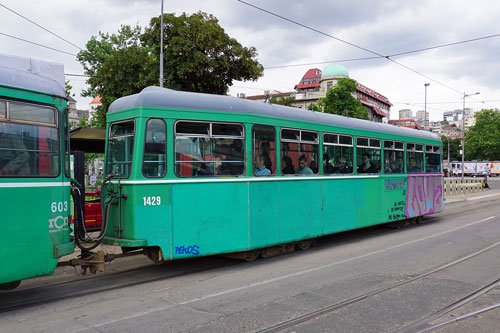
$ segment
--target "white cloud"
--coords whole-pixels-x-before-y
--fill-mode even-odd
[[[500,3],[492,0],[441,0],[375,1],[367,0],[332,2],[319,1],[247,0],[255,5],[385,55],[499,33],[497,14],[500,10]],[[431,78],[459,91],[458,93],[383,59],[343,63],[348,69],[351,77],[385,95],[394,103],[393,115],[401,108],[409,107],[416,111],[423,108],[425,82],[431,82],[427,92],[428,108],[432,119],[440,119],[443,110],[462,108],[461,92],[473,93],[480,90],[479,100],[500,100],[499,62],[500,38],[496,38],[398,57],[394,59]],[[203,11],[213,14],[227,33],[245,46],[255,46],[259,55],[259,60],[265,67],[290,64],[306,63],[371,56],[371,54],[260,11],[234,0],[193,1],[165,0],[165,12],[188,13]],[[152,17],[160,14],[159,0],[141,1],[52,0],[43,2],[31,0],[22,1],[6,0],[3,4],[78,45],[83,47],[92,35],[97,35],[99,31],[115,33],[122,24],[146,26]],[[256,82],[235,82],[230,93],[262,94],[264,90],[291,91],[309,67],[325,68],[325,64],[266,70],[264,76]],[[0,6],[2,24],[1,32],[74,53],[78,50]],[[66,73],[83,73],[80,64],[72,57],[0,35],[0,53],[44,59],[64,63]],[[77,93],[84,88],[84,79],[72,77],[71,81]],[[486,105],[468,97],[466,105],[478,109]],[[80,107],[90,100],[76,96]],[[500,101],[489,102],[487,107],[500,107]],[[446,104],[433,103],[453,102]]]

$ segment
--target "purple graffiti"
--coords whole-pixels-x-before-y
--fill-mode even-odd
[[[443,179],[441,174],[433,174],[423,175],[412,174],[408,176],[407,191],[405,215],[409,218],[431,214],[442,211],[444,205],[443,198],[443,184],[442,186]]]

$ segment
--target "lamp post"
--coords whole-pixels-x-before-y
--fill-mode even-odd
[[[427,115],[426,107],[427,97],[427,88],[430,84],[429,83],[425,83],[424,85],[425,89],[425,93],[424,110],[424,126],[426,130],[428,130]]]
[[[477,92],[473,94],[467,94],[464,92],[463,102],[462,119],[462,168],[461,166],[462,172],[462,183],[464,179],[464,164],[465,146],[465,101],[466,97],[472,96],[480,94],[481,93]]]

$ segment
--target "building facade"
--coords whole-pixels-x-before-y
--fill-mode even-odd
[[[299,83],[294,87],[296,92],[294,106],[300,108],[307,109],[312,103],[317,103],[318,99],[325,97],[328,90],[334,87],[340,78],[349,78],[348,70],[340,64],[330,64],[322,71],[317,68],[309,69],[304,75]],[[390,111],[391,103],[385,96],[357,82],[355,96],[369,112],[370,120],[377,122],[387,122],[387,117]]]

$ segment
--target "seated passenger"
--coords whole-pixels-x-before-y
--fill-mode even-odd
[[[334,170],[335,173],[346,174],[351,173],[351,169],[346,165],[346,160],[342,155],[338,160]]]
[[[318,173],[318,168],[316,162],[317,161],[312,160],[310,163],[309,168],[310,166],[310,168],[314,174]]]
[[[386,173],[390,173],[397,174],[402,173],[398,163],[395,161],[391,161],[388,170],[387,169]]]
[[[265,141],[261,144],[262,151],[261,155],[262,154],[264,158],[264,164],[266,168],[270,170],[271,174],[272,172],[272,162],[270,156],[271,152],[271,148],[269,142]]]
[[[329,162],[330,158],[328,154],[324,153],[326,154],[323,154],[323,170],[324,174],[330,174],[335,172],[334,169],[334,168]]]
[[[295,174],[313,174],[313,171],[308,167],[307,166],[307,159],[305,155],[301,155],[299,158],[299,167],[295,170]]]
[[[362,155],[362,163],[358,168],[357,170],[358,174],[363,173],[378,173],[378,169],[376,165],[373,164],[370,160],[370,155],[366,153]]]
[[[294,169],[292,161],[290,157],[288,156],[284,156],[282,159],[281,164],[282,170],[282,174],[294,174]]]
[[[257,176],[262,176],[271,175],[271,173],[269,169],[265,167],[265,158],[262,154],[255,156],[254,165],[255,165],[254,170],[254,174]]]
[[[410,157],[407,168],[408,169],[408,173],[420,172],[421,171],[419,166],[416,165],[416,161],[414,157]]]
[[[213,174],[208,170],[208,169],[205,163],[197,162],[196,162],[192,164],[192,175],[195,176],[209,176]]]

